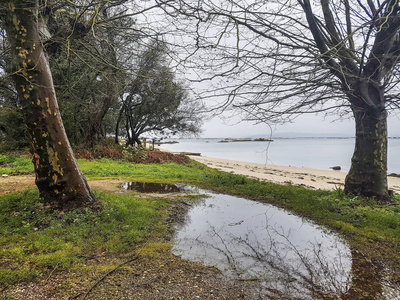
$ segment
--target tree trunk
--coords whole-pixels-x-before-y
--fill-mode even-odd
[[[93,208],[99,208],[100,204],[95,198],[77,164],[72,150],[64,129],[57,102],[47,55],[44,49],[43,42],[40,36],[45,34],[46,29],[40,18],[37,1],[14,1],[8,5],[10,9],[7,13],[6,32],[12,50],[14,79],[30,140],[30,148],[36,176],[36,184],[44,201],[56,208],[67,209],[86,206]]]
[[[101,104],[94,107],[91,112],[89,116],[89,128],[86,136],[85,141],[89,146],[93,146],[100,138],[100,129],[105,116],[113,104],[118,102],[119,95],[121,90],[121,84],[119,83],[117,63],[117,56],[115,51],[112,45],[114,44],[114,33],[110,28],[107,32],[108,42],[102,41],[101,45],[104,49],[105,55],[109,61],[108,63],[107,70],[103,76],[107,83],[106,93],[102,100]],[[106,8],[104,8],[102,13],[105,20],[108,18],[108,13]]]
[[[353,113],[356,125],[356,138],[354,154],[353,154],[351,167],[345,181],[345,192],[356,195],[360,195],[368,197],[375,197],[381,200],[389,200],[387,178],[387,114],[385,109],[358,109],[353,106]]]
[[[115,135],[115,142],[118,146],[120,144],[119,137],[119,126],[121,122],[122,118],[122,114],[123,114],[125,108],[123,104],[119,112],[118,118],[116,122]]]

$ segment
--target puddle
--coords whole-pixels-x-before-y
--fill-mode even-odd
[[[123,188],[127,190],[134,190],[141,193],[170,193],[181,192],[185,191],[185,185],[179,184],[167,184],[159,183],[139,182],[127,182],[123,184]]]
[[[263,299],[358,299],[359,293],[369,292],[368,289],[372,289],[372,295],[383,293],[379,278],[376,280],[376,274],[365,266],[359,267],[361,260],[352,258],[352,251],[340,237],[298,217],[273,206],[227,195],[207,193],[210,197],[191,208],[184,224],[178,225],[172,252],[181,257],[219,268],[224,274],[245,281],[259,282],[259,296]],[[357,279],[363,276],[368,273],[369,279],[364,282],[365,287]],[[374,297],[369,299],[385,299],[386,297]]]

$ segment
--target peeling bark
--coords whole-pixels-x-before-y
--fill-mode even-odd
[[[8,39],[12,49],[14,79],[30,140],[30,150],[35,169],[36,179],[36,184],[44,201],[57,208],[67,209],[85,206],[96,208],[100,207],[77,164],[72,150],[64,129],[58,106],[47,55],[44,49],[43,41],[41,39],[39,29],[45,26],[41,21],[36,1],[14,1],[9,4],[8,19],[6,30]]]

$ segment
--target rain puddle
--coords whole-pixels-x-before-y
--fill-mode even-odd
[[[185,185],[181,184],[165,184],[159,183],[139,182],[127,182],[123,184],[123,188],[127,190],[134,190],[141,193],[169,193],[182,192],[186,190]]]
[[[191,208],[184,224],[178,225],[174,242],[173,252],[180,257],[219,268],[223,273],[242,281],[250,281],[257,283],[259,296],[263,299],[333,299],[341,297],[343,299],[358,299],[359,293],[366,292],[382,296],[383,291],[379,279],[375,280],[374,270],[366,269],[364,265],[358,269],[357,265],[365,263],[362,259],[352,257],[352,252],[348,245],[337,235],[276,207],[232,196],[199,191],[210,196]],[[370,277],[366,287],[355,278],[363,277],[365,272]],[[383,299],[387,297],[371,298],[367,299]]]

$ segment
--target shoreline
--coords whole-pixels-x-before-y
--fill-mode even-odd
[[[230,173],[240,175],[259,180],[281,184],[289,184],[303,186],[307,188],[316,189],[332,190],[344,187],[344,183],[347,172],[331,170],[321,170],[309,168],[305,168],[286,166],[273,165],[261,163],[255,163],[209,157],[201,156],[189,156],[191,159],[199,162],[216,169]],[[388,177],[388,181],[389,189],[395,193],[400,194],[400,177]]]

